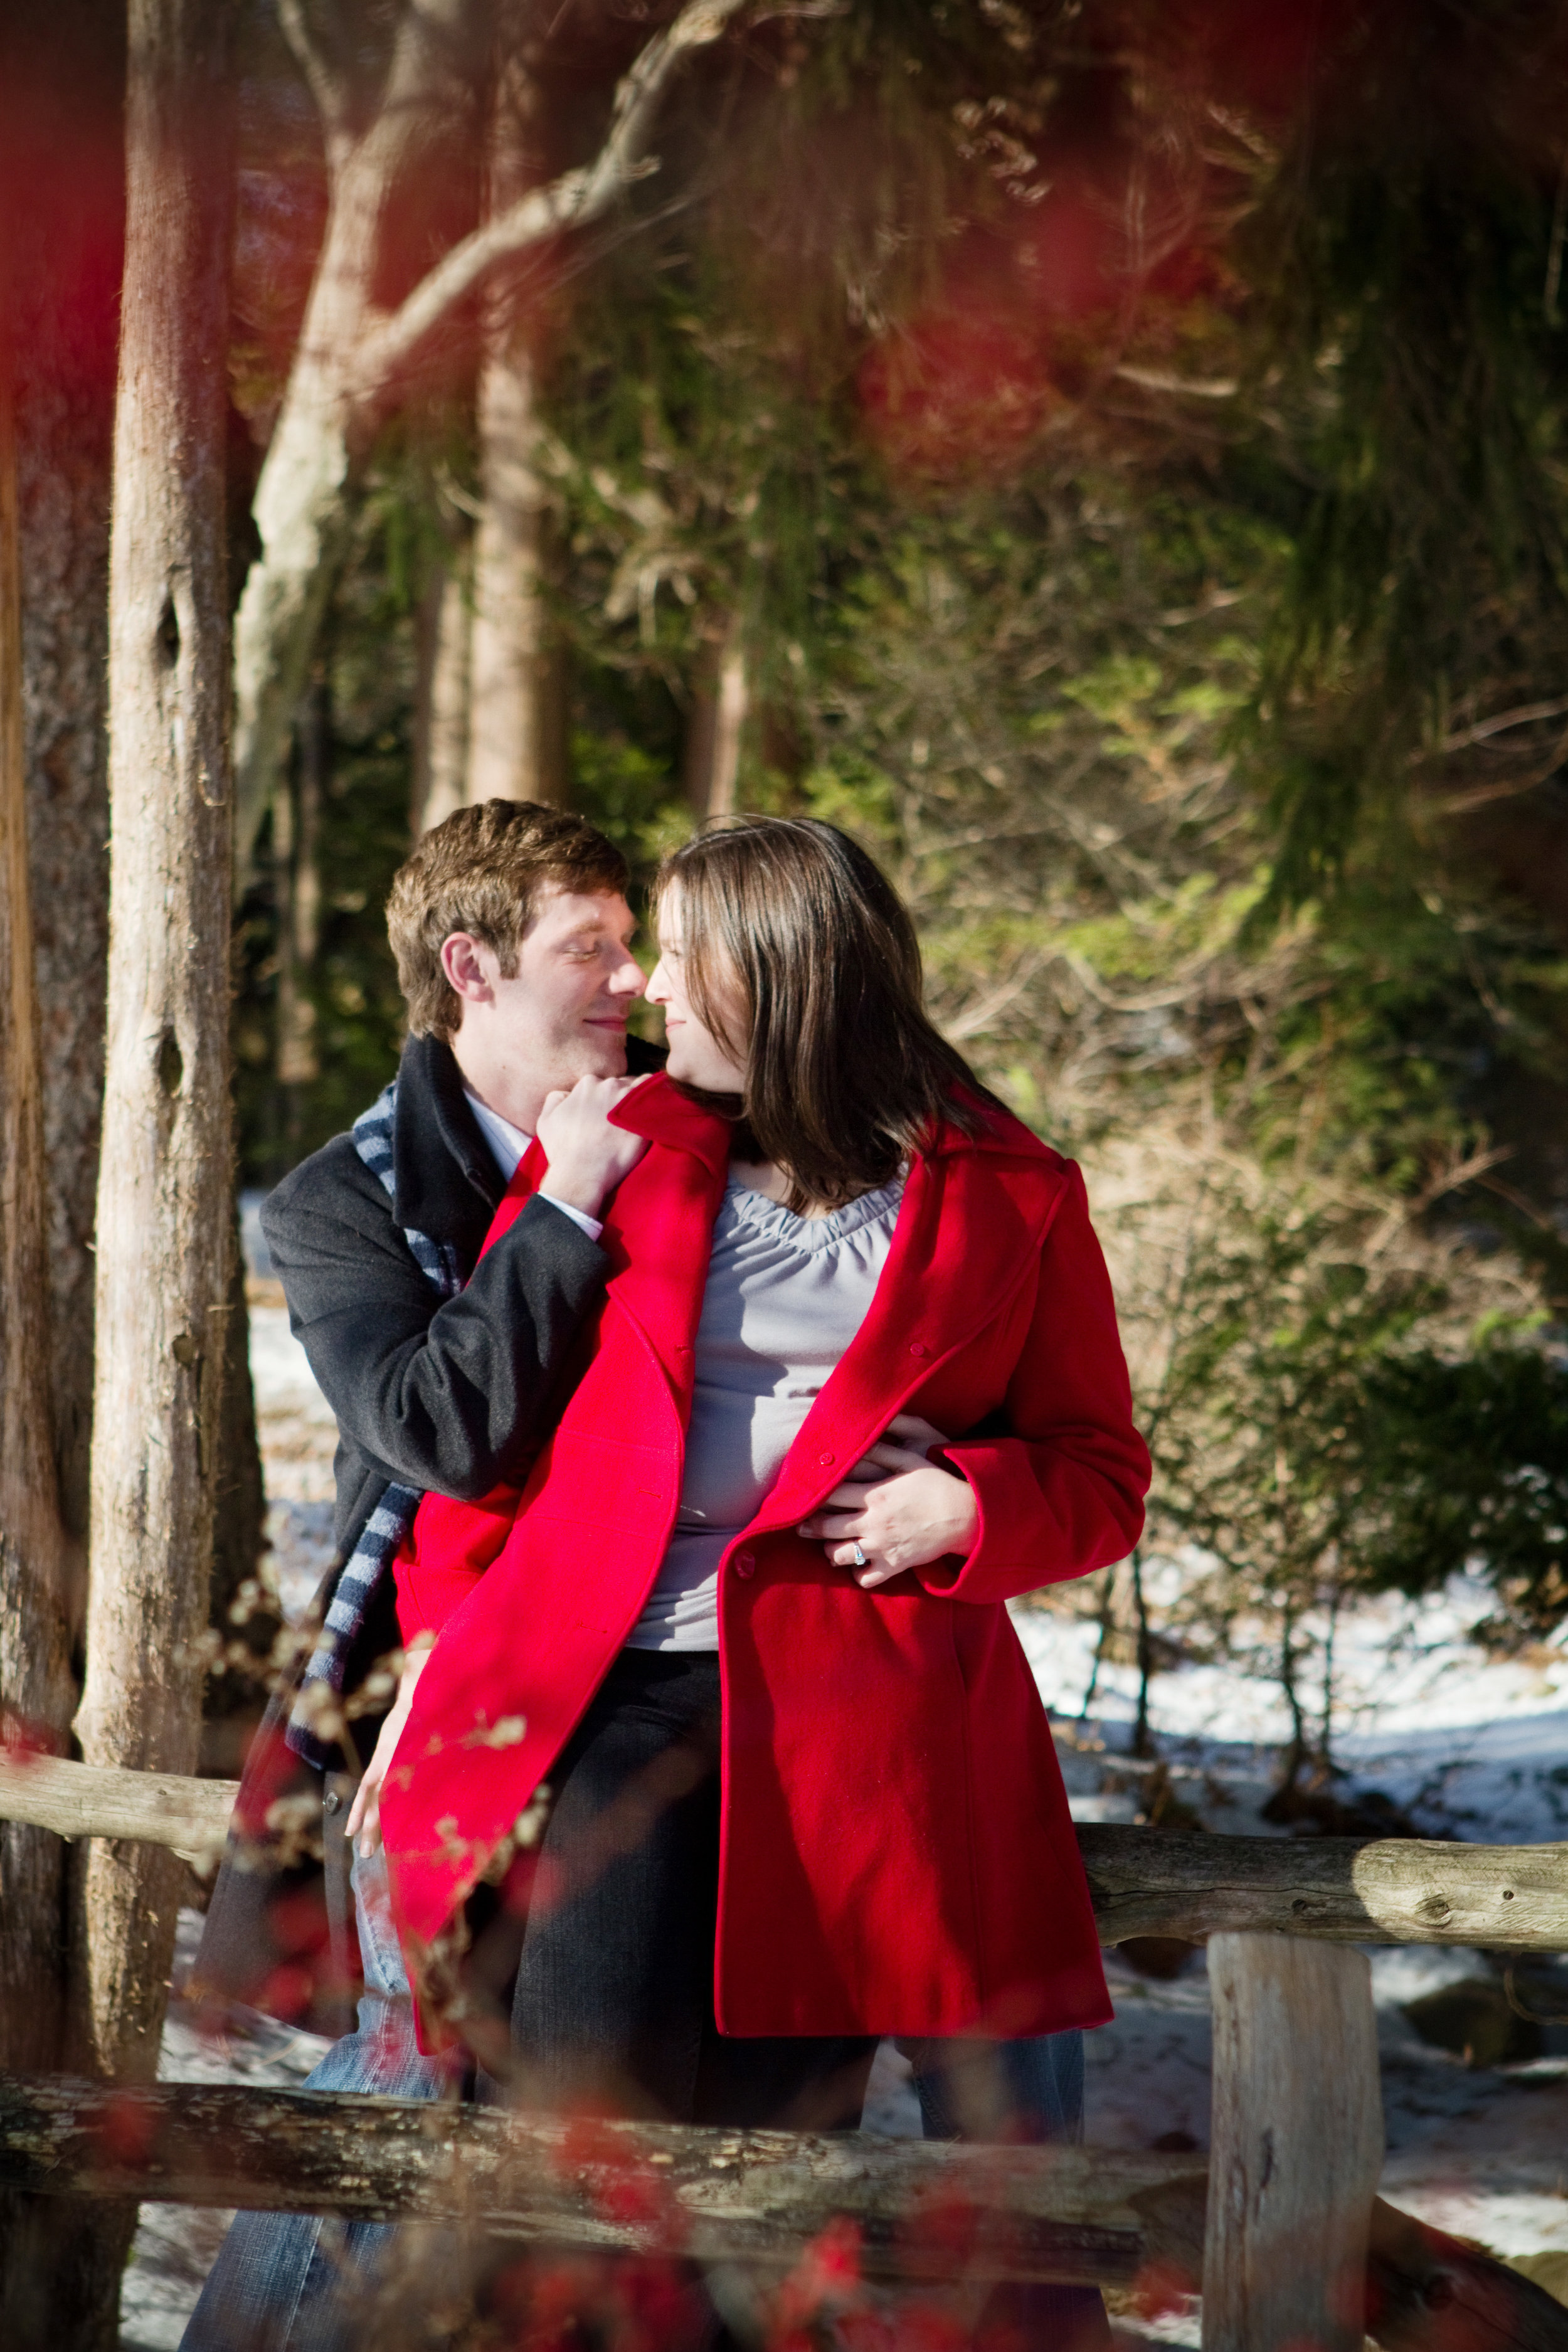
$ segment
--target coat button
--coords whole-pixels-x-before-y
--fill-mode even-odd
[[[912,1358],[922,1359],[929,1353],[929,1349],[925,1343],[917,1341],[910,1344],[908,1351]]]
[[[754,1575],[756,1565],[755,1553],[750,1550],[744,1550],[735,1555],[734,1563],[737,1573],[742,1578],[749,1579]]]
[[[830,1451],[825,1451],[819,1454],[819,1462],[824,1466],[830,1466],[836,1462],[836,1454]]]
[[[341,1804],[341,1796],[336,1790],[328,1790],[323,1800],[323,1809],[329,1815],[336,1813]]]

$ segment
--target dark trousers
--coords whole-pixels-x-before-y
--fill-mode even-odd
[[[732,2039],[719,2035],[711,2005],[719,1874],[721,1688],[714,1655],[623,1651],[551,1775],[554,1796],[521,1935],[510,2015],[523,2104],[742,2127],[853,2128],[858,2122],[874,2037]],[[495,1979],[509,1958],[503,1920],[479,1937],[474,1962]]]

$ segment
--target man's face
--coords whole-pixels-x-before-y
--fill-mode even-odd
[[[552,885],[542,890],[512,976],[502,975],[492,951],[473,941],[472,955],[488,982],[489,1002],[472,1002],[466,992],[460,1033],[484,1026],[489,1050],[514,1067],[522,1066],[548,1087],[570,1087],[579,1076],[618,1076],[625,1072],[628,1008],[644,991],[644,975],[629,950],[637,921],[620,895],[580,892]]]

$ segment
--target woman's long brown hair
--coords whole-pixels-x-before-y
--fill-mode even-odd
[[[682,919],[684,975],[692,1004],[706,1027],[747,1067],[742,1097],[699,1097],[737,1121],[739,1156],[774,1161],[791,1179],[791,1209],[839,1205],[891,1180],[900,1163],[929,1142],[940,1120],[973,1134],[984,1125],[991,1097],[930,1022],[923,1009],[921,954],[908,910],[871,857],[837,827],[811,819],[744,817],[721,822],[666,857],[655,880],[655,903],[677,892]],[[745,1030],[733,1035],[723,1007],[738,988]]]

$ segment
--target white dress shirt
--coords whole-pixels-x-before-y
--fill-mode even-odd
[[[534,1139],[485,1105],[473,1092],[465,1087],[465,1094],[505,1182],[509,1185],[522,1158]],[[603,1233],[603,1223],[543,1190],[536,1195],[573,1221],[595,1244]]]

